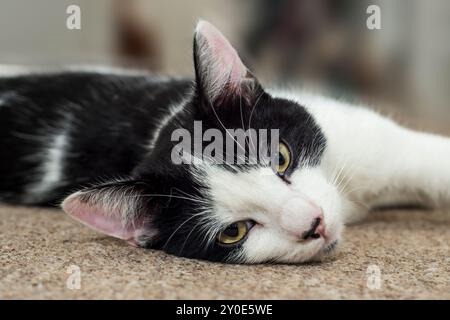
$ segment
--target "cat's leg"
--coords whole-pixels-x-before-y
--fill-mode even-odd
[[[418,132],[404,128],[394,122],[371,111],[360,108],[356,108],[337,103],[334,108],[319,109],[313,112],[325,132],[328,142],[323,162],[324,168],[330,177],[336,180],[342,193],[349,202],[345,212],[347,221],[354,221],[360,218],[361,214],[373,208],[383,206],[412,205],[424,205],[430,207],[441,207],[450,205],[450,138],[427,133]]]

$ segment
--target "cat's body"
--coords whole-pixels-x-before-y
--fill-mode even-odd
[[[194,48],[196,79],[193,86],[190,80],[160,78],[151,75],[86,72],[72,72],[0,78],[0,200],[30,204],[53,203],[69,192],[94,183],[64,200],[63,207],[72,216],[95,229],[143,247],[158,248],[177,255],[228,262],[261,262],[265,261],[298,262],[319,258],[330,253],[339,239],[343,223],[356,220],[374,207],[397,205],[444,205],[450,198],[450,139],[439,136],[411,131],[369,110],[307,93],[264,90],[243,65],[226,40],[209,24],[201,22],[197,30]],[[185,128],[192,133],[194,121],[201,121],[205,129],[211,128],[226,135],[229,128],[278,129],[281,143],[288,153],[279,152],[287,166],[275,172],[265,162],[254,165],[220,165],[205,161],[195,164],[174,164],[171,158],[174,142],[170,137],[176,129]],[[197,141],[205,149],[205,141]]]
[[[162,122],[171,112],[171,107],[179,104],[191,88],[191,81],[186,79],[169,79],[139,72],[124,74],[117,70],[112,69],[108,72],[87,72],[65,71],[48,73],[38,72],[0,77],[0,174],[3,178],[0,182],[0,199],[11,202],[30,204],[59,204],[67,193],[83,185],[88,185],[103,179],[130,175],[132,171],[150,150],[150,142]]]

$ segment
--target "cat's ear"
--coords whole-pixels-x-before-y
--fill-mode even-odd
[[[63,210],[76,220],[99,232],[124,240],[135,246],[148,246],[154,240],[158,233],[152,224],[152,211],[156,210],[155,206],[146,195],[146,191],[147,187],[145,183],[132,181],[117,181],[106,183],[84,189],[74,193],[69,196],[63,201],[62,206]]]
[[[263,91],[259,83],[243,63],[235,50],[221,32],[211,24],[205,21],[200,21],[197,25],[194,37],[194,60],[196,79],[196,86],[197,94],[204,103],[216,106],[231,99],[243,99],[249,103],[257,99],[259,94]]]

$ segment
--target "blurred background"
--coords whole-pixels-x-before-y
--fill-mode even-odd
[[[0,0],[0,64],[43,66],[78,65],[97,64],[148,69],[155,72],[179,75],[192,75],[192,35],[197,19],[204,18],[215,24],[231,40],[247,64],[264,84],[287,84],[315,89],[336,97],[343,97],[351,101],[362,101],[401,121],[405,125],[440,133],[450,133],[450,0],[387,0],[383,1],[349,0],[338,1],[328,0],[191,0]],[[69,30],[66,26],[68,5],[78,5],[81,9],[81,30]],[[369,14],[365,11],[372,3],[381,7],[381,30],[369,30],[366,25]]]

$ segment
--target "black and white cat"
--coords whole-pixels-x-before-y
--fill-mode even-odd
[[[28,204],[54,204],[66,197],[61,206],[71,216],[96,230],[138,246],[159,249],[180,256],[235,263],[286,262],[292,263],[320,259],[333,251],[340,239],[344,223],[356,220],[373,207],[406,204],[443,205],[450,197],[450,139],[435,135],[410,131],[369,110],[303,92],[271,90],[264,89],[242,63],[234,49],[218,30],[203,20],[197,26],[194,39],[195,80],[167,78],[136,72],[75,71],[5,75],[0,78],[0,199],[5,202]],[[203,130],[215,129],[227,136],[227,129],[276,129],[280,132],[276,168],[266,162],[250,164],[217,164],[208,160],[176,165],[172,159],[174,131],[183,127],[194,136],[194,122],[201,122]],[[203,149],[207,142],[196,139]]]

